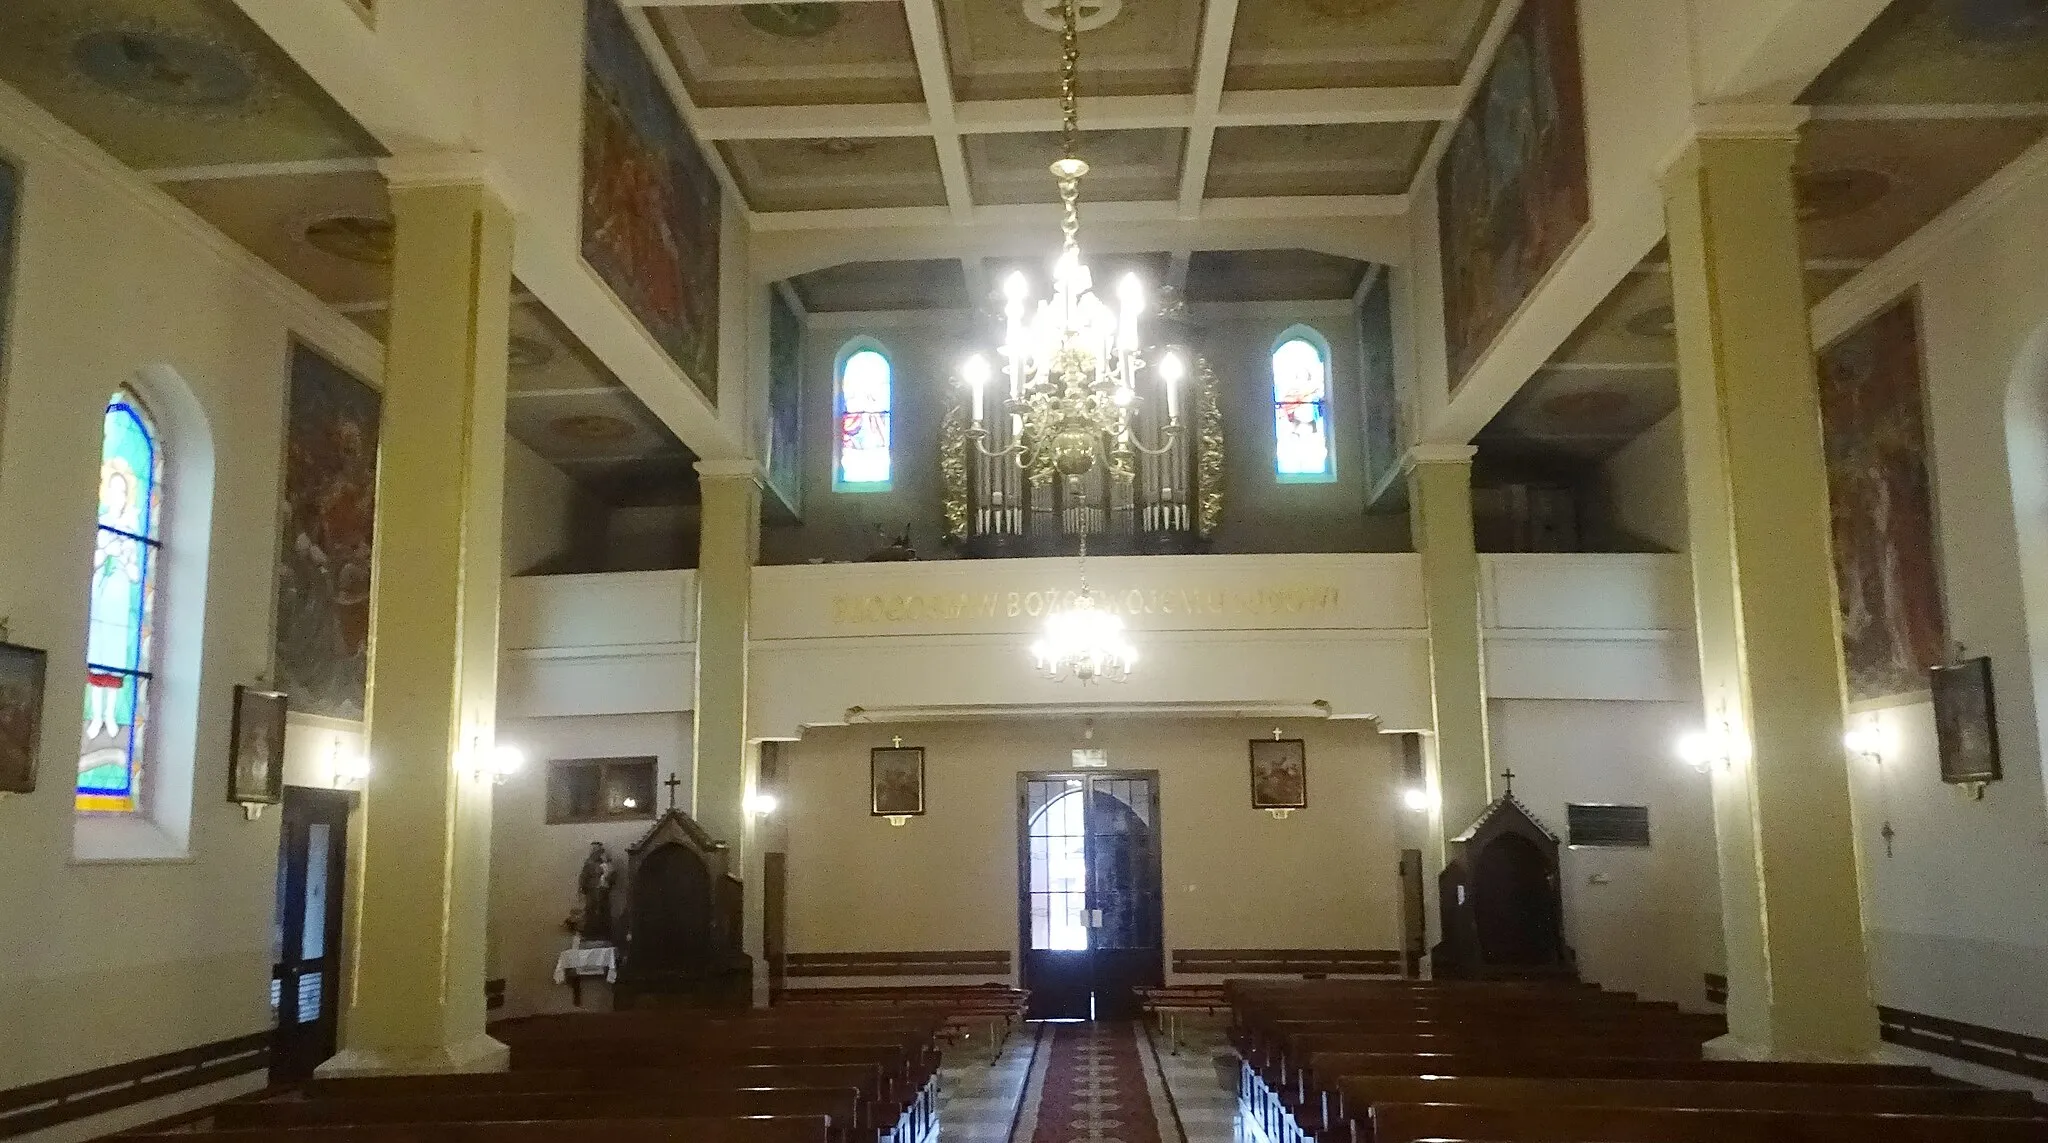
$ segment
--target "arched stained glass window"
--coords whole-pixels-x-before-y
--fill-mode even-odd
[[[840,357],[837,381],[839,440],[833,487],[842,491],[880,491],[890,489],[892,476],[892,365],[878,345],[862,340],[850,344]]]
[[[140,808],[141,782],[150,713],[149,688],[153,675],[156,578],[161,552],[163,456],[155,424],[139,400],[126,389],[116,392],[105,408],[95,538],[90,578],[83,727],[75,807],[82,812],[133,813]]]
[[[1283,334],[1272,356],[1275,419],[1276,473],[1281,482],[1327,482],[1335,479],[1329,428],[1329,356],[1323,340],[1305,327],[1297,326]]]

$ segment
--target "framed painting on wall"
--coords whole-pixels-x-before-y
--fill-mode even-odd
[[[1590,221],[1590,181],[1577,0],[1525,0],[1437,170],[1447,358],[1451,386],[1455,391]]]
[[[1917,301],[1909,295],[1820,353],[1817,360],[1842,644],[1850,701],[1860,703],[1916,693],[1928,684],[1928,669],[1947,660],[1949,640],[1936,529],[1937,509],[1931,475]]]
[[[1292,810],[1305,808],[1307,804],[1305,740],[1276,738],[1249,740],[1251,794],[1253,807],[1262,810]]]
[[[1928,672],[1932,694],[1941,779],[1946,783],[1979,787],[2003,779],[1990,658],[1984,656],[1952,664],[1933,667]]]
[[[276,805],[282,800],[288,696],[283,693],[235,686],[231,733],[228,801],[245,805]]]
[[[699,144],[690,133],[616,0],[586,0],[582,160],[582,248],[583,258],[681,370],[715,406],[718,393],[721,228],[723,223],[723,189]]]
[[[47,662],[47,652],[0,641],[0,794],[33,792],[36,786]]]
[[[353,721],[364,718],[381,401],[379,392],[309,347],[294,342],[290,354],[279,545],[276,570],[273,664],[275,686],[292,695],[302,713]]]
[[[871,817],[905,818],[925,815],[925,748],[897,746],[872,748],[871,753]]]

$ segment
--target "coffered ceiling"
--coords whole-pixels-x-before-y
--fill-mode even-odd
[[[700,134],[715,140],[759,226],[845,226],[850,211],[920,209],[937,225],[970,219],[985,209],[1055,201],[1047,164],[1059,153],[1059,0],[870,0],[785,4],[723,4],[710,0],[624,0],[664,49],[684,115]],[[1198,220],[1212,212],[1361,211],[1376,196],[1405,198],[1441,125],[1460,111],[1461,91],[1499,10],[1498,0],[1082,0],[1081,70],[1083,153],[1095,169],[1083,188],[1083,201],[1140,204],[1139,215]]]

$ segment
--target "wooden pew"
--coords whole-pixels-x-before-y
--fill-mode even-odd
[[[689,1076],[678,1075],[676,1085],[662,1092],[499,1093],[421,1097],[284,1100],[227,1104],[218,1109],[214,1121],[220,1129],[376,1125],[380,1124],[611,1119],[668,1119],[776,1117],[823,1117],[831,1139],[845,1143],[870,1143],[878,1137],[873,1122],[861,1122],[859,1094],[853,1089],[760,1088],[724,1089],[688,1086]]]
[[[130,1143],[828,1143],[828,1123],[817,1117],[754,1117],[748,1118],[618,1119],[513,1122],[415,1123],[275,1129],[267,1128],[129,1135],[118,1137]]]
[[[2031,1119],[1905,1115],[1872,1115],[1685,1108],[1581,1107],[1509,1107],[1431,1103],[1413,1104],[1383,1103],[1372,1106],[1370,1121],[1372,1143],[1419,1143],[1448,1140],[1501,1140],[1513,1143],[2048,1143],[2048,1123]]]
[[[1826,1113],[1892,1114],[2032,1119],[2042,1110],[2027,1093],[1953,1086],[1927,1087],[1653,1079],[1538,1079],[1503,1077],[1425,1078],[1421,1077],[1351,1077],[1338,1081],[1346,1107],[1370,1109],[1381,1104],[1439,1103],[1530,1108],[1551,1106],[1721,1109]],[[1371,1143],[1374,1137],[1367,1116],[1331,1121],[1327,1130],[1336,1134],[1347,1122],[1356,1143]]]
[[[1513,1056],[1480,1052],[1461,1055],[1315,1053],[1304,1070],[1302,1104],[1319,1110],[1312,1118],[1320,1124],[1342,1125],[1353,1118],[1341,1081],[1353,1077],[1488,1076],[1533,1078],[1666,1079],[1703,1082],[1826,1084],[1834,1086],[1957,1087],[1964,1086],[1927,1068],[1909,1065],[1712,1060],[1679,1061],[1614,1057],[1564,1057],[1548,1054]]]

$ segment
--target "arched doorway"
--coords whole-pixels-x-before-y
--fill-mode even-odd
[[[1163,982],[1163,905],[1156,773],[1103,772],[1090,774],[1026,774],[1020,787],[1020,936],[1023,985],[1031,991],[1031,1017],[1050,1019],[1117,1019],[1137,1015],[1135,988]]]

